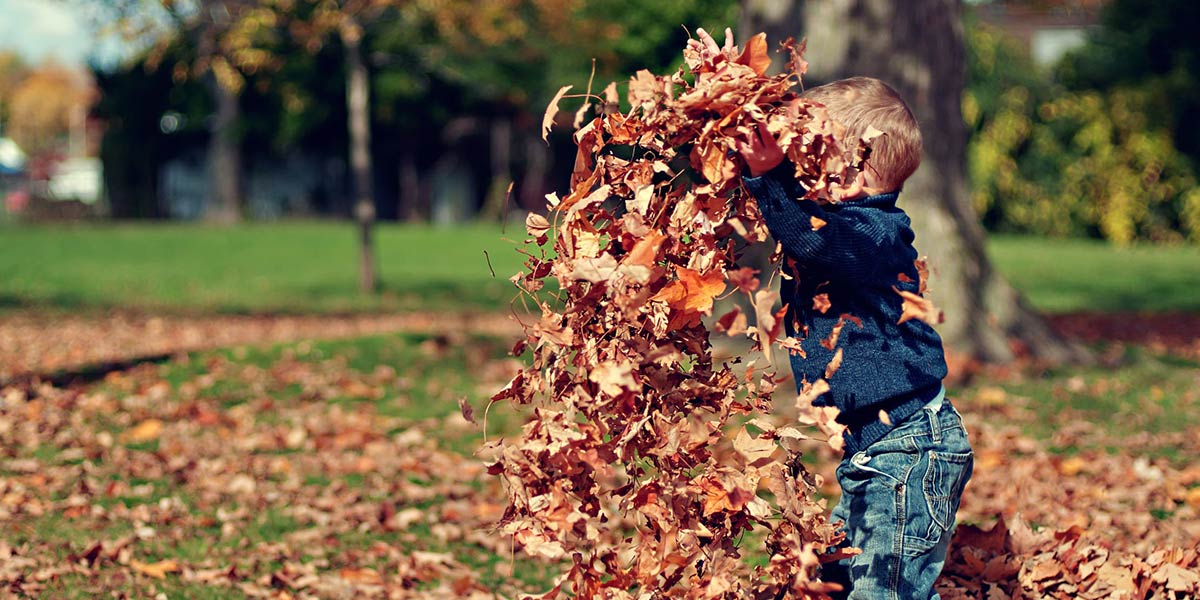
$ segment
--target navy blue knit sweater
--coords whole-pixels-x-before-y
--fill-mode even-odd
[[[781,244],[786,256],[784,270],[792,279],[781,280],[781,299],[789,308],[785,331],[800,340],[805,356],[792,353],[791,364],[799,390],[803,381],[814,382],[824,377],[825,368],[835,353],[820,344],[829,337],[840,316],[847,313],[861,320],[861,326],[847,318],[836,345],[843,350],[843,363],[828,381],[831,390],[814,401],[817,406],[836,406],[840,411],[839,421],[847,425],[846,454],[854,454],[882,437],[893,426],[879,419],[880,410],[885,411],[891,424],[900,423],[938,395],[947,370],[941,338],[928,324],[914,319],[899,325],[903,301],[894,288],[918,292],[917,258],[909,216],[896,206],[897,191],[824,206],[800,198],[803,192],[792,176],[790,164],[785,164],[764,176],[744,178],[745,187],[754,195],[770,233]],[[814,294],[827,294],[830,305],[824,313],[813,307]],[[814,231],[811,217],[819,218],[827,224]]]

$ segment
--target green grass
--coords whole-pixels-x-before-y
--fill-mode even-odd
[[[349,223],[301,222],[220,228],[186,224],[116,224],[68,226],[0,226],[0,308],[31,306],[66,309],[128,307],[230,312],[334,312],[424,308],[469,308],[506,306],[515,293],[507,278],[519,269],[522,258],[494,225],[442,228],[383,224],[377,230],[377,259],[384,292],[374,297],[358,292],[358,263],[355,231]],[[523,226],[506,228],[510,236],[524,236]],[[493,278],[485,250],[497,275]]]
[[[355,229],[347,222],[289,222],[220,228],[191,224],[111,224],[68,226],[0,226],[0,309],[31,306],[71,310],[118,307],[186,311],[307,313],[391,310],[507,309],[516,293],[506,278],[521,269],[522,257],[505,237],[519,241],[524,237],[523,225],[511,223],[503,235],[498,226],[477,224],[450,228],[386,224],[377,229],[378,262],[384,292],[374,297],[358,293]],[[1119,248],[1097,241],[994,236],[988,244],[997,267],[1028,295],[1035,307],[1050,312],[1091,310],[1200,311],[1200,247],[1147,247]]]
[[[1200,311],[1200,246],[1138,246],[1122,248],[1094,240],[1059,240],[1006,236],[992,236],[989,241],[989,249],[996,266],[1018,288],[1024,292],[1035,307],[1047,312],[1065,312],[1087,310],[1110,312],[1115,311]]]
[[[1151,456],[1161,456],[1183,464],[1190,463],[1195,457],[1182,455],[1171,435],[1183,435],[1200,425],[1200,390],[1197,386],[1200,363],[1180,357],[1153,353],[1141,347],[1110,346],[1098,349],[1106,364],[1081,367],[1058,367],[1042,372],[1032,372],[1009,378],[982,380],[964,389],[950,391],[951,395],[966,401],[968,419],[1001,420],[1019,424],[1022,432],[1046,443],[1053,443],[1056,434],[1073,425],[1090,424],[1092,434],[1083,437],[1079,445],[1049,446],[1052,451],[1070,454],[1086,448],[1116,451],[1138,438],[1139,451]]]

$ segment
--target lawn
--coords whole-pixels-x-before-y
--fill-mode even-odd
[[[469,309],[506,309],[515,294],[506,278],[520,269],[522,257],[515,250],[524,233],[521,224],[509,224],[505,236],[498,226],[477,224],[448,228],[387,224],[378,227],[378,259],[384,290],[374,298],[358,293],[355,231],[349,223],[290,222],[221,228],[183,224],[133,224],[61,226],[0,226],[0,308],[37,307],[69,309],[121,307],[232,313],[289,313]],[[1124,249],[1093,241],[994,236],[989,245],[996,264],[1042,310],[1053,312],[1099,310],[1200,311],[1200,247],[1137,247]]]
[[[487,408],[487,397],[506,382],[521,364],[506,354],[507,341],[488,337],[403,334],[191,353],[160,364],[145,364],[72,389],[11,387],[0,390],[0,445],[6,449],[0,470],[0,551],[13,553],[8,563],[0,562],[0,586],[17,594],[61,598],[97,597],[122,592],[143,597],[234,598],[263,596],[362,597],[489,598],[548,589],[558,565],[526,558],[491,528],[507,502],[499,478],[487,475],[475,451],[486,438],[514,435],[525,414],[504,403]],[[1200,389],[1195,362],[1113,346],[1104,353],[1120,365],[998,377],[952,393],[971,430],[979,461],[961,516],[965,523],[989,525],[997,514],[1020,514],[1049,533],[1081,521],[1112,544],[1112,555],[1180,544],[1196,526],[1194,455],[1200,424]],[[824,445],[814,441],[809,464],[831,482],[832,457]],[[473,406],[476,424],[460,416],[459,400]],[[745,560],[765,560],[749,536]],[[1142,472],[1156,473],[1157,481],[1139,479]],[[1014,476],[1027,482],[1014,493]]]
[[[131,307],[193,311],[302,313],[424,309],[453,309],[507,306],[512,286],[506,279],[520,268],[521,257],[497,226],[470,225],[452,228],[388,225],[377,228],[378,264],[384,291],[375,298],[358,293],[358,265],[355,231],[351,224],[302,222],[275,224],[254,224],[225,228],[180,224],[138,224],[0,227],[0,307],[90,308]],[[509,235],[524,235],[523,227],[508,229]]]

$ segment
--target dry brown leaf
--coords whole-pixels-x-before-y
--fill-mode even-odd
[[[567,85],[560,88],[548,104],[542,120],[542,139],[548,142],[548,135],[552,127],[556,115],[558,111],[558,104],[563,97],[573,86]]]

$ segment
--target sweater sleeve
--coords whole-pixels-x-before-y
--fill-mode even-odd
[[[797,261],[825,272],[832,278],[860,282],[875,280],[881,273],[891,271],[896,247],[902,242],[895,226],[871,214],[878,209],[827,211],[811,200],[798,199],[803,191],[788,173],[777,169],[758,177],[744,178],[745,187],[756,197],[760,211],[771,234],[782,246],[785,253]],[[823,221],[824,225],[814,230],[813,218]]]

